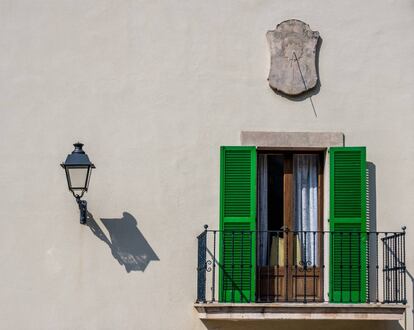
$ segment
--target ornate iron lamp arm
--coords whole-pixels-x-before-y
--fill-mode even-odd
[[[81,198],[80,196],[76,196],[76,200],[78,204],[80,212],[80,222],[81,224],[85,224],[87,219],[87,201],[85,200],[81,200]]]

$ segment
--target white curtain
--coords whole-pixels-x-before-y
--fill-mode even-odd
[[[268,235],[266,231],[268,230],[268,168],[267,155],[263,154],[259,154],[258,160],[259,164],[259,178],[258,182],[259,186],[259,208],[258,212],[259,226],[258,230],[260,232],[258,241],[259,245],[259,265],[263,266],[267,265],[268,260]]]
[[[318,200],[318,156],[310,154],[296,154],[293,159],[294,167],[295,198],[294,199],[294,230],[299,231],[298,235],[300,250],[301,262],[310,266],[318,264],[317,255],[318,257],[318,233],[315,232],[318,230],[317,222],[318,216],[318,210],[317,206]]]

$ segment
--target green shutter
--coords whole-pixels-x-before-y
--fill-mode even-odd
[[[367,280],[366,261],[367,244],[366,231],[366,147],[336,147],[330,149],[330,270],[330,302],[357,303],[366,301],[366,284]]]
[[[219,290],[219,301],[224,302],[251,302],[255,301],[256,273],[256,152],[256,147],[221,147],[220,218],[220,223]]]

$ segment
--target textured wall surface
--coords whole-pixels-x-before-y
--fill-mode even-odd
[[[252,329],[277,327],[268,323],[201,323],[193,307],[196,291],[196,238],[205,223],[212,227],[218,227],[219,191],[219,145],[240,145],[240,131],[344,132],[346,145],[366,145],[368,158],[376,168],[376,215],[379,230],[398,230],[402,224],[408,225],[408,251],[414,250],[414,170],[414,38],[409,37],[409,30],[414,24],[414,5],[412,0],[351,1],[267,0],[152,1],[68,0],[59,1],[0,0],[0,221],[0,328],[5,329]],[[320,91],[312,97],[317,117],[309,100],[293,101],[276,94],[267,86],[270,58],[265,33],[289,17],[300,19],[319,32],[323,40],[319,57]],[[87,198],[94,223],[89,226],[80,226],[77,205],[67,189],[63,171],[59,166],[78,139],[85,144],[85,149],[96,166]],[[357,329],[401,329],[405,323],[354,323]],[[350,322],[313,322],[312,329],[349,329]],[[413,300],[410,292],[406,326],[413,330],[412,308]],[[279,328],[302,328],[308,324],[281,322]],[[414,255],[408,253],[408,271],[414,274]],[[409,293],[413,287],[408,276]]]

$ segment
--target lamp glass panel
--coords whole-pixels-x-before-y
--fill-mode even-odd
[[[70,187],[71,189],[75,189],[77,188],[82,190],[86,188],[86,182],[88,173],[88,169],[89,168],[86,167],[82,168],[68,168],[68,170],[70,178]]]

